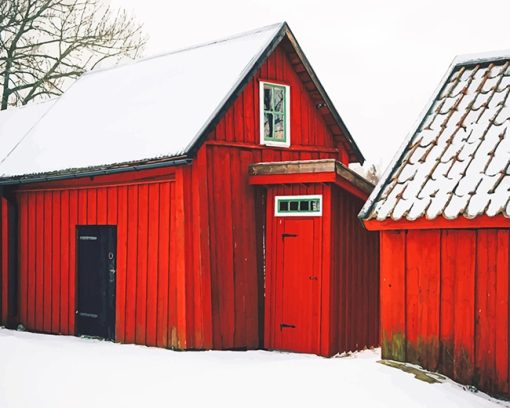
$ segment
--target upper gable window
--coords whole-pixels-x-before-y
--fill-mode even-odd
[[[261,144],[272,146],[281,146],[286,147],[290,146],[290,86],[266,82],[260,82],[260,110],[261,114],[260,123],[261,132],[260,137]]]

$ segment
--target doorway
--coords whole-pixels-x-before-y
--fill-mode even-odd
[[[77,280],[76,325],[77,335],[83,335],[113,340],[115,336],[115,280],[116,244],[117,232],[115,226],[77,226]]]

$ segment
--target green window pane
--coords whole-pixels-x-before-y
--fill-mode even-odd
[[[267,86],[265,86],[264,89],[264,110],[267,111],[271,111],[272,109],[272,88]]]
[[[280,114],[275,114],[274,117],[274,136],[273,136],[275,140],[280,140],[284,141],[285,140],[284,121],[284,115]]]
[[[290,211],[298,211],[299,207],[299,202],[297,201],[291,201],[290,204]]]
[[[309,211],[310,209],[310,202],[308,201],[301,201],[300,204],[299,210],[302,211]]]
[[[311,211],[315,212],[319,212],[320,210],[320,204],[318,199],[314,199],[316,200],[311,201]]]
[[[284,106],[285,100],[285,92],[284,88],[274,88],[273,93],[273,99],[274,111],[283,113],[285,108]]]
[[[280,201],[279,204],[279,211],[285,212],[289,210],[289,203],[286,201]]]
[[[273,137],[273,114],[271,113],[265,113],[264,116],[264,136],[267,140],[267,138],[272,139]]]

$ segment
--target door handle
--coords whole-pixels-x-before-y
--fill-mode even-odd
[[[296,328],[296,326],[291,324],[281,323],[280,326],[280,330],[283,330],[285,328]]]
[[[284,238],[297,237],[298,235],[299,234],[289,233],[282,233],[282,238]]]

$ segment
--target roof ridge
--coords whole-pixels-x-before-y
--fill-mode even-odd
[[[238,39],[257,33],[263,32],[277,27],[281,27],[287,24],[285,21],[261,27],[224,37],[211,41],[195,44],[190,46],[169,51],[159,53],[138,59],[129,61],[112,66],[92,70],[85,73],[81,76],[89,76],[98,73],[112,70],[152,60],[193,50]]]
[[[452,64],[456,66],[476,63],[493,62],[510,59],[510,49],[506,49],[504,50],[498,50],[488,51],[476,53],[469,53],[457,55],[454,59]]]

